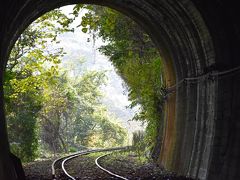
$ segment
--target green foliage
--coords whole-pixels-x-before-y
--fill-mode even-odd
[[[49,50],[49,41],[56,45],[57,41],[56,37],[59,32],[65,32],[69,30],[61,25],[61,22],[68,20],[59,10],[54,10],[35,21],[32,25],[28,27],[18,39],[13,48],[6,68],[4,81],[5,99],[5,106],[8,125],[9,138],[11,146],[11,151],[21,158],[24,161],[30,161],[36,158],[38,150],[38,138],[37,115],[42,106],[42,89],[47,86],[46,79],[50,79],[57,74],[57,70],[60,59],[64,54],[62,49],[51,49],[51,53]],[[47,18],[49,22],[44,22],[42,21]],[[57,20],[60,24],[56,29],[57,24]],[[49,68],[46,64],[51,65]]]
[[[82,18],[81,26],[83,27],[85,32],[93,33],[107,42],[107,45],[103,45],[100,49],[102,53],[108,56],[120,75],[124,79],[129,91],[129,100],[132,102],[130,106],[132,108],[140,105],[140,110],[133,119],[147,123],[146,135],[145,139],[147,142],[149,147],[153,147],[155,145],[157,138],[157,134],[162,133],[160,131],[163,121],[162,117],[165,92],[164,78],[162,72],[162,66],[161,59],[156,48],[147,34],[133,21],[127,17],[111,9],[98,6],[88,6],[88,12]]]
[[[100,100],[102,95],[100,88],[104,83],[106,78],[104,72],[90,71],[81,75],[79,78],[73,79],[69,77],[67,72],[64,72],[57,77],[56,83],[50,85],[44,89],[44,104],[39,117],[42,125],[41,136],[43,143],[47,149],[55,153],[64,151],[66,152],[70,149],[79,149],[83,147],[110,147],[123,144],[125,139],[126,133],[119,125],[113,124],[116,120],[110,116],[105,107],[101,106]]]
[[[100,101],[102,94],[100,88],[106,80],[103,72],[88,72],[84,73],[78,78],[72,78],[68,75],[69,70],[60,71],[59,66],[62,57],[65,54],[62,48],[54,48],[54,45],[58,44],[57,36],[61,33],[75,31],[69,27],[74,19],[69,18],[59,10],[54,10],[41,17],[30,26],[20,37],[13,48],[5,74],[5,83],[4,87],[5,91],[6,112],[8,123],[8,129],[11,145],[11,150],[25,161],[33,160],[38,154],[39,142],[41,142],[41,148],[55,153],[77,149],[87,146],[109,147],[124,144],[126,133],[116,122],[116,118],[107,112],[106,108],[101,105]],[[73,14],[76,18],[83,7],[89,11],[82,17],[82,21],[79,25],[85,33],[92,33],[93,39],[97,36],[101,37],[108,43],[100,48],[101,52],[110,57],[110,60],[117,70],[119,74],[124,80],[128,88],[129,92],[128,96],[131,103],[130,107],[140,106],[139,112],[132,119],[147,123],[145,141],[149,147],[153,147],[156,141],[157,135],[161,129],[163,120],[162,115],[165,92],[164,79],[162,73],[162,66],[160,57],[157,50],[154,46],[148,35],[132,20],[113,10],[99,6],[83,5],[76,5],[73,10]],[[37,140],[40,134],[40,141]]]
[[[136,131],[134,132],[133,133],[132,145],[133,147],[134,148],[144,151],[145,148],[144,143],[144,139],[145,135],[144,131]]]
[[[5,106],[11,151],[24,161],[31,161],[38,157],[40,153],[52,152],[57,153],[73,151],[90,146],[96,146],[107,147],[124,144],[126,133],[116,122],[116,118],[110,115],[106,108],[99,103],[102,95],[100,88],[105,83],[106,79],[104,72],[99,72],[93,71],[84,73],[77,78],[68,76],[69,69],[60,69],[59,66],[62,58],[65,54],[62,48],[55,48],[59,42],[57,38],[60,33],[75,31],[69,27],[73,20],[69,18],[58,9],[46,14],[38,19],[25,30],[16,43],[12,50],[8,63],[6,67],[4,87],[5,95]]]
[[[145,141],[145,132],[143,131],[135,131],[137,132],[133,132],[133,136],[132,141],[133,150],[135,150],[139,158],[139,159],[144,156],[146,149],[147,145]]]
[[[66,17],[64,17],[60,10],[55,10],[45,15],[37,20],[24,31],[15,44],[11,52],[9,60],[6,68],[4,81],[5,103],[5,107],[8,126],[9,138],[11,146],[11,151],[21,158],[24,161],[30,161],[35,159],[38,154],[38,124],[37,122],[38,114],[42,107],[43,97],[42,91],[48,84],[51,80],[58,72],[58,65],[64,53],[62,49],[52,49],[49,41],[56,45],[57,41],[56,37],[59,32],[65,32],[69,30],[61,25],[56,28],[55,29],[56,21],[66,21]],[[48,22],[42,21],[46,18],[48,18]]]

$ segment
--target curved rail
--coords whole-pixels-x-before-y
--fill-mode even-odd
[[[68,173],[65,168],[65,164],[66,162],[79,156],[88,154],[92,153],[101,152],[110,151],[123,150],[131,148],[128,146],[126,147],[109,148],[107,149],[95,149],[82,151],[66,156],[56,159],[52,164],[52,176],[53,180],[56,180],[57,176],[56,178],[56,172],[55,168],[56,164],[57,163],[61,161],[62,161],[61,166],[61,168],[65,175],[69,178],[73,180],[75,180],[75,178]]]
[[[61,157],[55,160],[54,161],[52,164],[51,169],[52,167],[52,179],[55,180],[56,180],[57,176],[56,178],[56,172],[55,167],[57,163],[67,158],[72,157],[78,155],[80,155],[89,151],[90,150],[86,150],[84,151],[80,151],[67,156]]]
[[[96,152],[96,150],[89,150],[84,152],[68,157],[62,161],[61,166],[61,167],[63,171],[67,177],[73,180],[75,180],[75,178],[69,174],[65,168],[65,164],[66,162],[79,156],[82,155],[90,154],[91,153]]]
[[[98,161],[99,159],[111,154],[112,153],[109,153],[98,157],[97,159],[96,157],[95,163],[100,169],[111,175],[120,179],[127,180],[128,180],[128,179],[124,177],[114,173],[104,168],[100,165]]]

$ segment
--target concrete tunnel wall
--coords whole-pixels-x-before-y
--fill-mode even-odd
[[[166,80],[168,87],[172,87],[165,105],[164,135],[158,162],[168,169],[176,172],[181,175],[187,175],[194,178],[216,180],[240,179],[239,163],[240,149],[240,123],[239,119],[240,113],[240,75],[238,67],[240,66],[239,44],[240,40],[240,23],[238,19],[239,15],[237,4],[225,0],[111,0],[10,0],[0,4],[0,59],[1,63],[0,108],[0,179],[17,179],[12,163],[9,158],[9,146],[7,138],[6,125],[4,114],[2,81],[4,68],[11,48],[22,31],[33,21],[45,12],[64,5],[76,3],[89,3],[107,6],[115,9],[131,17],[144,28],[158,47],[164,62]],[[223,74],[218,74],[225,71],[229,71]],[[215,73],[212,77],[209,73]],[[183,80],[185,78],[194,78]]]

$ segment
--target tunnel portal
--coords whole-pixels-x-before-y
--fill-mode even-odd
[[[168,87],[168,95],[165,106],[163,140],[160,150],[158,163],[180,175],[186,175],[196,179],[225,180],[240,179],[239,163],[240,149],[240,67],[239,53],[240,35],[240,12],[236,3],[224,0],[111,0],[11,0],[0,3],[0,58],[1,64],[0,119],[0,179],[17,179],[14,167],[10,157],[4,112],[3,91],[3,73],[10,52],[16,40],[26,27],[37,18],[47,12],[61,6],[79,3],[93,4],[106,6],[117,10],[132,18],[148,33],[156,45],[163,59],[166,82]]]

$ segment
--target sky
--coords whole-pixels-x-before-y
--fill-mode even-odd
[[[106,106],[109,111],[113,114],[119,119],[119,123],[128,130],[130,135],[133,131],[145,129],[140,122],[129,121],[134,115],[138,108],[132,109],[126,107],[130,105],[127,95],[127,91],[123,86],[124,83],[120,76],[117,74],[113,66],[109,60],[109,58],[103,55],[97,50],[101,45],[106,44],[99,37],[96,41],[94,46],[93,41],[90,35],[82,32],[80,28],[77,28],[73,33],[71,32],[65,33],[59,36],[60,43],[59,46],[64,48],[64,51],[67,53],[62,61],[65,62],[69,59],[74,59],[75,62],[79,62],[84,59],[86,61],[83,65],[84,69],[91,70],[102,70],[106,71],[106,76],[107,74],[108,80],[106,86],[102,87],[103,92],[104,91],[105,95],[102,101]],[[63,12],[67,15],[72,11],[73,6],[66,6],[61,8]],[[81,21],[81,16],[73,22],[73,27],[79,25]],[[73,67],[77,69],[79,67]],[[82,14],[85,12],[83,10]]]

